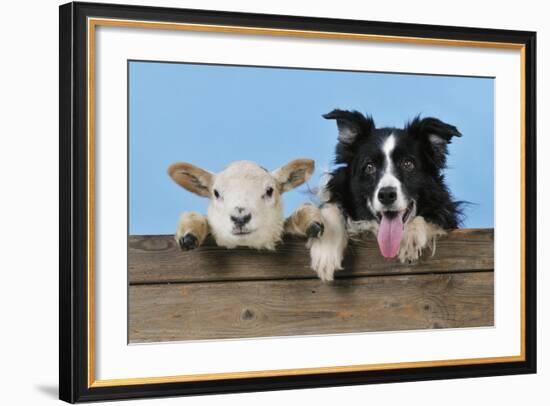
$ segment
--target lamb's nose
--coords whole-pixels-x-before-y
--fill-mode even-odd
[[[395,187],[383,187],[379,190],[378,194],[378,198],[380,202],[384,205],[389,205],[394,203],[397,198],[397,192]]]
[[[248,223],[251,219],[251,214],[248,214],[244,216],[238,216],[240,217],[234,216],[230,216],[231,219],[237,227],[242,227]]]

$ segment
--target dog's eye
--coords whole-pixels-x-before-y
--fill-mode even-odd
[[[215,189],[214,188],[213,192],[216,199],[219,199],[220,197],[220,196],[219,192]]]
[[[274,189],[272,187],[268,187],[265,194],[267,197],[271,197],[273,193]]]
[[[401,163],[401,166],[403,170],[408,171],[412,171],[415,167],[414,163],[412,160],[408,159],[404,159]]]
[[[372,174],[376,172],[376,167],[374,163],[370,162],[365,165],[365,173],[370,174]]]

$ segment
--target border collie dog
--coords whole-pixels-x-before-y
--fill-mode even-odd
[[[435,238],[445,234],[445,230],[459,227],[460,202],[454,201],[444,181],[442,170],[446,165],[447,147],[453,137],[461,135],[457,128],[434,118],[415,118],[403,128],[376,128],[372,118],[355,111],[334,110],[322,117],[336,121],[338,132],[335,163],[341,165],[329,174],[328,180],[320,192],[323,203],[321,207],[326,232],[319,238],[311,239],[309,243],[312,262],[312,267],[322,280],[332,280],[334,271],[341,268],[341,263],[349,235],[370,231],[376,236],[380,252],[386,258],[398,257],[400,261],[412,263],[420,257],[424,248],[429,247],[435,250]]]

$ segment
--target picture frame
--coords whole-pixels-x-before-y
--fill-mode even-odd
[[[60,117],[60,208],[59,331],[60,399],[71,403],[88,401],[305,388],[536,373],[536,32],[519,31],[303,17],[73,2],[60,6]],[[177,373],[157,376],[153,369],[145,377],[127,376],[105,379],[97,375],[97,331],[98,282],[96,278],[97,212],[98,187],[95,169],[105,157],[98,154],[97,131],[97,51],[96,34],[100,27],[141,30],[140,35],[150,32],[191,33],[198,38],[209,33],[266,38],[282,38],[290,41],[315,40],[320,47],[329,42],[336,48],[341,41],[387,45],[405,44],[437,49],[475,49],[478,53],[508,50],[519,59],[518,96],[518,129],[513,131],[519,148],[518,157],[519,167],[512,168],[517,177],[518,194],[513,195],[520,208],[517,218],[519,243],[513,247],[517,252],[520,264],[516,268],[501,261],[499,265],[516,273],[518,301],[513,303],[519,322],[513,329],[519,340],[519,352],[515,354],[406,361],[336,364],[339,366],[278,368],[259,370],[241,370],[237,365],[229,371],[213,370],[196,374]],[[119,272],[126,279],[126,270],[113,267],[108,272]]]

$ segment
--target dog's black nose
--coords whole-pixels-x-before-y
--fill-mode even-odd
[[[230,216],[231,219],[237,227],[242,227],[248,223],[251,219],[251,214],[248,214],[244,216],[238,216],[240,217],[234,216]]]
[[[397,191],[395,187],[383,187],[379,190],[378,194],[378,198],[380,202],[384,205],[390,205],[394,203],[397,198]]]

